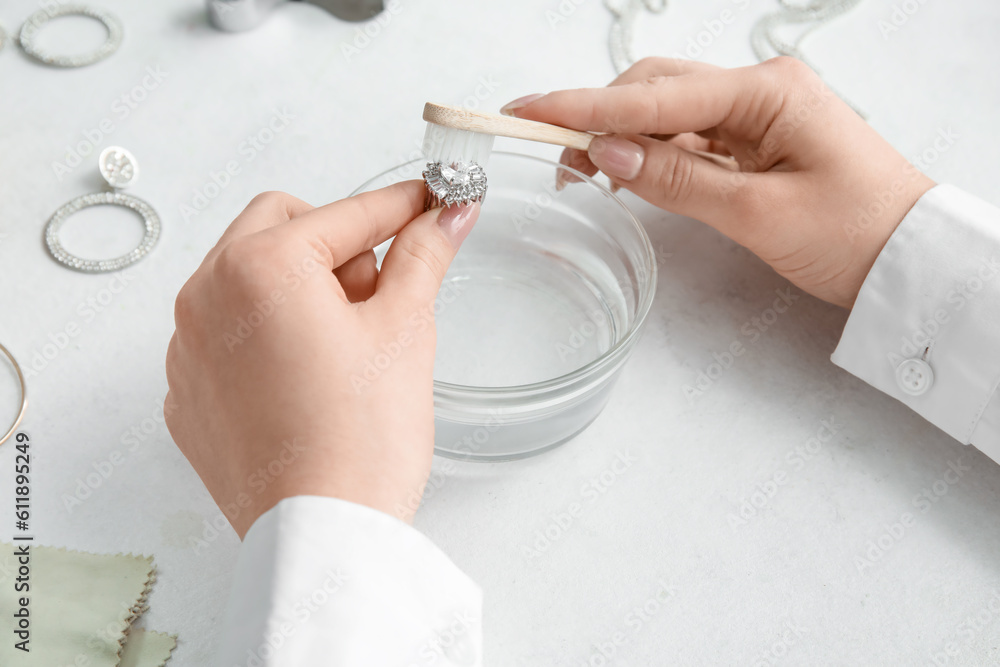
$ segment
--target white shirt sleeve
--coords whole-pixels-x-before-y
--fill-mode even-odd
[[[410,526],[377,510],[335,498],[300,496],[283,500],[256,520],[243,541],[221,636],[219,667],[301,667],[305,665],[403,667],[431,665],[438,667],[481,666],[481,590],[426,537]]]
[[[1000,304],[1000,209],[953,187],[942,184],[925,193],[899,225],[876,260],[861,289],[832,360],[847,371],[902,402],[963,444],[973,444],[1000,463]]]

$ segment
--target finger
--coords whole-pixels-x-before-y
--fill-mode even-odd
[[[593,165],[586,151],[567,148],[562,152],[559,162],[564,165],[590,176],[595,175],[598,171],[597,167]],[[569,171],[562,169],[557,169],[556,180],[555,186],[557,191],[562,190],[567,184],[571,183],[582,182],[581,178]]]
[[[705,72],[722,69],[716,66],[695,61],[660,57],[647,57],[638,61],[614,79],[608,86],[617,86],[635,82],[658,76],[680,76],[693,73]]]
[[[245,208],[229,226],[212,249],[208,253],[205,261],[214,258],[219,252],[236,238],[249,235],[274,226],[286,223],[293,218],[315,208],[305,202],[284,192],[272,191],[262,193],[253,198]]]
[[[375,292],[376,284],[378,276],[377,261],[373,250],[368,250],[352,258],[332,271],[340,283],[349,302],[354,303],[368,300]]]
[[[693,133],[684,133],[686,134],[675,135],[668,140],[680,147],[690,151],[698,151],[717,154],[718,155],[731,157],[731,154],[725,144],[719,141],[705,138]],[[656,140],[662,137],[654,136]]]
[[[622,85],[656,76],[679,76],[685,74],[715,70],[721,68],[705,63],[680,59],[651,57],[640,60],[613,80],[608,86]],[[545,95],[541,94],[533,94],[518,98],[502,106],[500,112],[507,115],[520,116],[520,110]]]
[[[742,217],[738,213],[739,200],[733,193],[747,192],[744,179],[759,179],[761,175],[736,173],[670,142],[664,142],[641,136],[597,137],[591,144],[590,156],[592,161],[617,184],[622,186],[661,208],[704,221],[738,241],[741,235],[738,225]]]
[[[705,153],[710,153],[728,158],[732,156],[725,144],[719,141],[705,138],[693,133],[687,133],[678,135],[648,135],[652,138],[661,141],[670,141],[686,150]],[[561,154],[560,163],[571,167],[592,177],[599,171],[590,159],[587,152],[568,148]],[[579,177],[568,171],[559,169],[556,178],[556,190],[560,191],[568,184],[582,182]],[[612,191],[616,193],[620,186],[612,185]]]
[[[628,84],[659,76],[681,76],[693,73],[714,71],[722,69],[716,66],[695,61],[671,58],[657,57],[648,57],[640,60],[612,81],[611,86]],[[697,150],[707,152],[718,152],[723,155],[729,155],[728,149],[720,143],[723,153],[713,149],[711,140],[690,133],[682,134],[665,134],[657,133],[648,135],[655,139],[666,141],[674,140],[676,144],[690,150]]]
[[[397,234],[385,256],[379,276],[374,300],[381,300],[394,310],[411,311],[416,308],[426,307],[437,295],[445,275],[459,247],[471,229],[479,215],[480,207],[477,202],[469,205],[448,207],[429,211],[419,216],[407,225]]]
[[[659,77],[606,88],[566,90],[550,93],[516,110],[518,117],[560,125],[573,129],[618,134],[676,134],[702,131],[719,126],[726,126],[741,101],[760,98],[765,82],[762,77],[749,72],[750,67],[733,70],[721,69],[674,77]],[[770,118],[761,118],[756,113],[753,121],[765,127]],[[775,114],[780,103],[779,96],[774,96]]]
[[[422,181],[410,180],[345,199],[309,211],[280,226],[269,229],[262,233],[272,236],[274,243],[295,243],[304,245],[310,252],[315,251],[315,260],[333,270],[357,255],[373,248],[394,235],[423,211],[425,190]]]
[[[704,153],[714,153],[718,155],[732,156],[725,144],[716,139],[711,139],[699,133],[693,132],[686,132],[683,134],[650,134],[642,135],[658,141],[672,141],[677,146],[690,151],[700,151]]]

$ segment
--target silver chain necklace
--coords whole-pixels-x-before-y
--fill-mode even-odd
[[[613,16],[613,20],[609,35],[609,49],[611,58],[617,73],[621,74],[637,61],[633,45],[634,39],[633,28],[639,13],[644,9],[650,13],[657,14],[664,12],[667,7],[667,0],[604,0],[604,4]]]
[[[778,0],[781,10],[766,15],[757,21],[751,32],[751,44],[757,58],[762,62],[776,53],[794,57],[807,62],[801,50],[802,43],[807,36],[826,22],[854,8],[862,0],[814,0],[804,5],[796,5],[787,0]],[[802,23],[811,23],[794,42],[783,41],[775,32],[783,26]]]
[[[751,45],[758,60],[763,61],[777,54],[791,56],[811,65],[802,53],[802,43],[807,36],[830,20],[854,8],[862,0],[811,0],[806,4],[795,4],[789,0],[778,0],[779,10],[765,15],[756,22],[751,31]],[[637,61],[634,51],[634,26],[638,17],[644,10],[652,14],[662,14],[667,8],[667,0],[604,0],[605,7],[611,12],[613,19],[608,41],[610,56],[616,71],[620,74]],[[809,24],[794,41],[787,41],[780,38],[777,33],[780,28],[795,24]],[[841,95],[843,99],[863,117],[862,113]]]

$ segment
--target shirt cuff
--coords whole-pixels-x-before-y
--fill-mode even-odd
[[[995,460],[1000,461],[1000,439],[997,390],[1000,369],[1000,210],[954,187],[942,184],[929,191],[919,200],[891,236],[865,280],[831,361],[883,392],[902,402],[963,444],[974,444]]]
[[[371,508],[329,497],[300,496],[286,499],[257,519],[243,541],[222,633],[218,665],[230,666],[325,665],[338,666],[423,664],[481,666],[481,590],[424,535],[395,518]]]

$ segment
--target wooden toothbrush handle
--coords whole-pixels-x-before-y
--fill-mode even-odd
[[[530,140],[586,151],[596,134],[574,130],[546,123],[440,104],[426,103],[423,112],[423,120],[444,127],[506,137]],[[728,169],[738,171],[738,165],[734,159],[712,153],[694,150],[691,152]]]
[[[423,119],[428,122],[445,127],[499,136],[524,139],[582,150],[587,150],[594,135],[549,124],[490,113],[450,106],[431,103],[426,103],[423,112]]]

